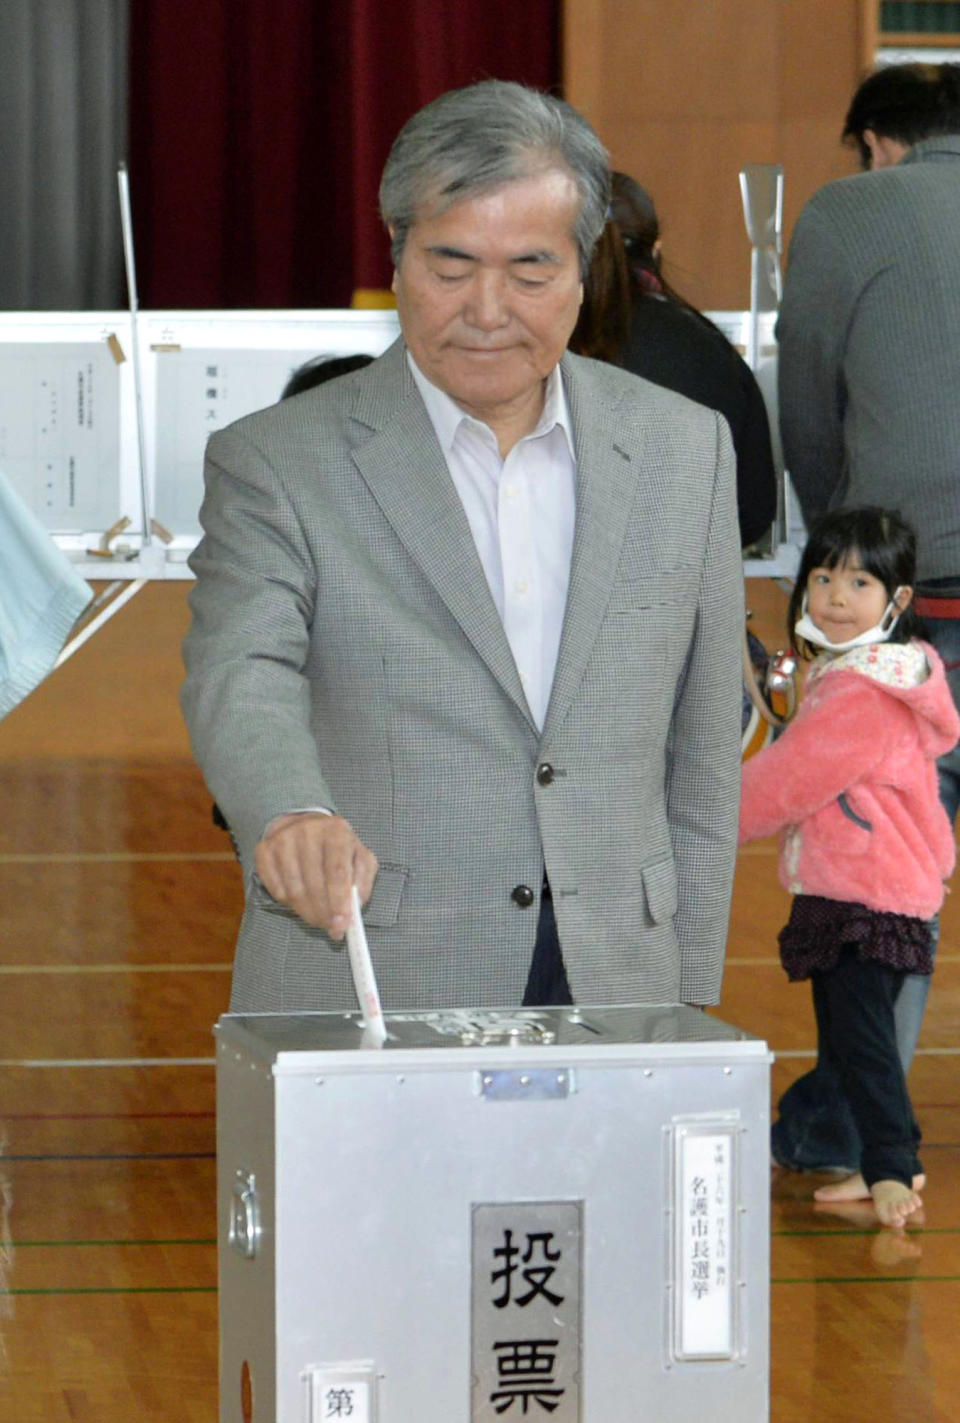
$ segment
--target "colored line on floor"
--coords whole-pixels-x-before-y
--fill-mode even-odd
[[[215,1111],[183,1111],[179,1112],[103,1113],[0,1113],[0,1119],[3,1123],[49,1121],[87,1121],[100,1120],[117,1121],[150,1120],[215,1119]]]
[[[209,963],[139,963],[120,962],[83,965],[73,964],[58,964],[40,965],[32,963],[0,965],[0,976],[54,975],[59,976],[109,974],[181,973],[228,973],[232,971],[232,960]],[[780,968],[780,960],[776,957],[728,957],[724,964],[729,968]],[[944,953],[938,956],[938,965],[960,963],[960,955]]]
[[[14,1240],[9,1243],[11,1249],[46,1248],[106,1247],[183,1246],[214,1246],[218,1243],[216,1237],[204,1238],[101,1240],[57,1240],[23,1241]]]
[[[48,1069],[177,1067],[188,1066],[216,1066],[215,1057],[170,1058],[102,1058],[64,1059],[0,1059],[0,1068]],[[798,1059],[815,1059],[816,1049],[779,1049],[774,1045],[769,1045],[778,1060]],[[919,1048],[914,1058],[949,1057],[960,1056],[960,1047]]]
[[[960,1283],[960,1275],[934,1275],[906,1274],[891,1276],[878,1275],[874,1276],[818,1276],[787,1278],[771,1278],[770,1285],[821,1284],[890,1284],[894,1283],[911,1285],[922,1283]]]
[[[150,1161],[173,1160],[216,1160],[216,1152],[203,1152],[139,1153],[60,1153],[26,1154],[0,1154],[0,1162],[85,1161]]]
[[[960,1055],[960,1047],[928,1047],[926,1048],[917,1048],[913,1058],[952,1057]],[[810,1058],[816,1057],[816,1049],[779,1049],[771,1044],[770,1046],[777,1059],[787,1059]]]
[[[879,1230],[879,1224],[872,1227],[841,1227],[798,1229],[780,1229],[771,1231],[771,1237],[781,1238],[831,1236],[845,1237],[876,1236]],[[906,1230],[906,1238],[940,1235],[960,1235],[960,1227],[928,1227],[919,1225]]]
[[[781,962],[778,956],[760,957],[747,957],[727,956],[724,961],[726,967],[780,967]],[[948,963],[955,963],[960,962],[960,954],[943,953],[937,955],[937,963],[941,965]]]
[[[90,1068],[135,1068],[158,1067],[214,1066],[217,1060],[213,1057],[178,1058],[174,1057],[163,1057],[159,1058],[94,1058],[72,1059],[0,1059],[0,1068],[61,1069]]]
[[[7,1296],[70,1296],[93,1295],[163,1295],[189,1293],[217,1293],[217,1286],[171,1286],[155,1287],[143,1286],[139,1287],[37,1288],[16,1287],[4,1290],[0,1288],[0,1298]]]
[[[30,964],[0,965],[0,976],[71,975],[128,974],[175,973],[228,973],[233,969],[230,961],[213,963],[183,963],[161,964],[115,963],[83,965],[63,964],[40,965]]]
[[[10,1240],[5,1247],[14,1250],[76,1248],[212,1247],[218,1244],[217,1237],[57,1240]],[[771,1231],[771,1238],[786,1239],[813,1237],[831,1237],[848,1238],[875,1237],[878,1233],[878,1226],[868,1227],[845,1227],[812,1229],[779,1229]],[[960,1234],[960,1227],[937,1227],[915,1226],[906,1231],[909,1239],[934,1236],[954,1236]]]
[[[163,1295],[189,1293],[217,1294],[218,1288],[211,1286],[115,1287],[59,1288],[54,1287],[38,1288],[24,1288],[16,1287],[0,1291],[0,1298],[7,1296],[74,1296],[97,1295]],[[770,1279],[773,1286],[832,1284],[890,1284],[955,1283],[960,1282],[960,1275],[940,1275],[879,1276],[819,1276]]]
[[[221,852],[77,852],[55,853],[0,853],[0,865],[39,865],[137,863],[237,863],[235,854],[231,851]]]

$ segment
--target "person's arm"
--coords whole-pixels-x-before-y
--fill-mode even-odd
[[[366,899],[377,863],[336,810],[336,800],[325,780],[310,722],[310,691],[305,670],[317,586],[313,560],[296,513],[269,461],[255,445],[231,428],[212,437],[207,452],[206,493],[201,514],[204,536],[190,561],[197,580],[190,599],[194,619],[183,648],[188,675],[180,698],[198,763],[237,840],[246,872],[255,868],[268,892],[307,921],[338,935],[348,906],[351,877]],[[327,807],[333,814],[288,815],[302,806]]]
[[[848,327],[858,295],[852,262],[832,223],[809,204],[799,218],[791,244],[782,304],[777,325],[779,400],[779,415],[785,465],[791,477],[807,526],[826,511],[844,473],[844,421],[846,394],[843,365]]]
[[[739,842],[767,837],[789,825],[796,824],[834,800],[877,765],[889,750],[888,737],[879,731],[885,716],[889,716],[889,696],[858,672],[828,673],[829,685],[820,688],[818,705],[806,710],[775,742],[748,760],[743,767]]]
[[[740,648],[743,620],[743,581],[736,511],[734,458],[728,424],[717,415],[712,496],[704,561],[700,578],[697,617],[683,678],[677,694],[666,755],[666,801],[678,881],[678,907],[675,919],[681,962],[681,1001],[698,1006],[719,1001],[735,853],[740,761]]]

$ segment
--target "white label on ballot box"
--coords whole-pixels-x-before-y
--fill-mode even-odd
[[[734,1284],[735,1262],[733,1233],[734,1141],[733,1130],[679,1128],[677,1135],[677,1152],[676,1271],[675,1286],[677,1305],[675,1353],[679,1359],[730,1358],[734,1352]]]
[[[373,1364],[369,1360],[356,1363],[324,1364],[311,1367],[303,1373],[306,1395],[306,1423],[323,1423],[327,1420],[347,1420],[351,1423],[376,1423],[375,1389],[376,1376]]]

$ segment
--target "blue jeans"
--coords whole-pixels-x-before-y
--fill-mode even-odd
[[[860,1170],[861,1140],[850,1108],[834,1070],[819,1050],[817,1066],[788,1087],[778,1103],[778,1118],[771,1130],[772,1157],[785,1167],[813,1170],[835,1167],[853,1171]],[[930,985],[929,975],[907,974],[894,1007],[897,1049],[905,1075],[909,1071],[918,1041]],[[960,619],[928,619],[927,626],[929,638],[943,660],[954,701],[960,710]],[[960,745],[938,760],[940,799],[955,826],[960,805]],[[933,921],[934,952],[937,945],[939,925]]]

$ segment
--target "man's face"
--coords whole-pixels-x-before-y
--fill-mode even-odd
[[[442,213],[427,203],[409,230],[393,285],[405,340],[420,370],[465,410],[495,427],[529,413],[531,429],[542,408],[543,382],[561,356],[575,324],[582,296],[577,248],[573,233],[579,203],[573,179],[563,170],[550,170],[462,200]]]

